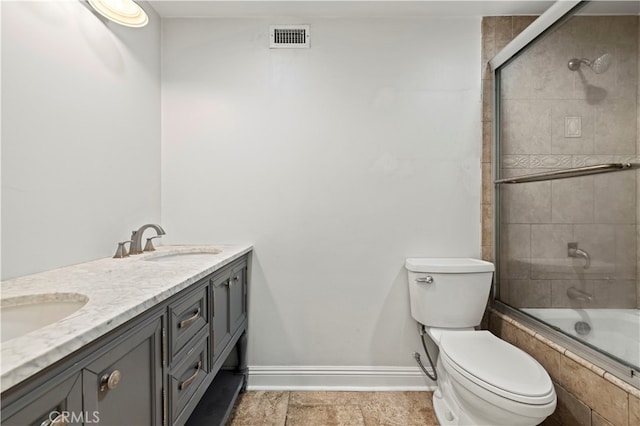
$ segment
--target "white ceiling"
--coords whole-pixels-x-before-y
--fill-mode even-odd
[[[388,1],[352,0],[299,0],[279,1],[257,0],[250,1],[240,0],[153,0],[148,1],[162,17],[254,17],[283,16],[310,17],[374,17],[479,16],[514,15],[539,15],[555,2],[542,0],[500,0],[496,1],[474,0],[452,0],[444,1],[424,0],[404,1],[392,0]]]

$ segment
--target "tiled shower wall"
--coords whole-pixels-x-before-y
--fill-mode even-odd
[[[482,91],[483,97],[482,130],[482,202],[481,206],[482,218],[482,256],[484,260],[493,260],[493,190],[492,177],[493,139],[492,135],[493,127],[492,93],[493,93],[492,76],[488,61],[511,41],[518,34],[537,18],[533,16],[502,17],[484,17],[482,21]]]
[[[635,161],[639,144],[637,99],[638,93],[638,17],[633,16],[575,17],[538,41],[502,71],[502,173],[504,177],[610,162]],[[573,179],[502,186],[500,299],[516,307],[635,307],[637,290],[637,172],[621,172]],[[491,160],[491,86],[489,70],[485,69],[483,129],[483,255],[489,259],[492,227]],[[533,19],[528,17],[496,17],[483,20],[483,59],[489,59]],[[606,52],[612,54],[613,62],[608,71],[598,75],[584,65],[578,73],[567,69],[568,58],[595,58]],[[575,242],[591,255],[591,267],[585,268],[585,260],[567,257],[568,242]],[[567,290],[570,286],[594,295],[591,302],[567,298]],[[566,135],[565,122],[576,117],[581,121],[580,137]]]

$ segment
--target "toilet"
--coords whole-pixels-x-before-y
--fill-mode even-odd
[[[437,388],[433,396],[434,411],[441,425],[538,425],[556,409],[556,394],[549,375],[536,360],[518,348],[496,337],[489,332],[475,329],[481,322],[491,286],[494,269],[493,263],[475,259],[459,258],[410,258],[404,263],[408,273],[411,313],[438,347],[439,353],[436,364]]]

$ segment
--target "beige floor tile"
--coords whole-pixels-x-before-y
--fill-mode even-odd
[[[363,394],[368,392],[333,392],[311,391],[290,392],[289,405],[358,405],[363,398]]]
[[[432,406],[432,392],[263,392],[247,392],[240,397],[228,426],[383,426],[426,426],[438,424]]]
[[[254,392],[246,392],[241,395],[236,403],[235,409],[231,416],[230,420],[227,424],[231,426],[281,426],[285,425],[289,398],[289,392],[271,392],[258,391]]]
[[[365,426],[362,412],[358,405],[289,405],[286,420],[286,426]]]
[[[433,409],[431,392],[373,392],[363,395],[366,399],[361,404],[362,411],[365,421],[366,426],[411,426],[438,425]]]

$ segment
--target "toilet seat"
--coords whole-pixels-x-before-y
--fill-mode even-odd
[[[543,367],[533,358],[521,350],[496,337],[488,331],[453,331],[442,333],[440,340],[440,355],[446,369],[461,379],[465,379],[486,390],[501,397],[520,403],[530,405],[546,405],[555,401],[556,396],[552,382]]]

